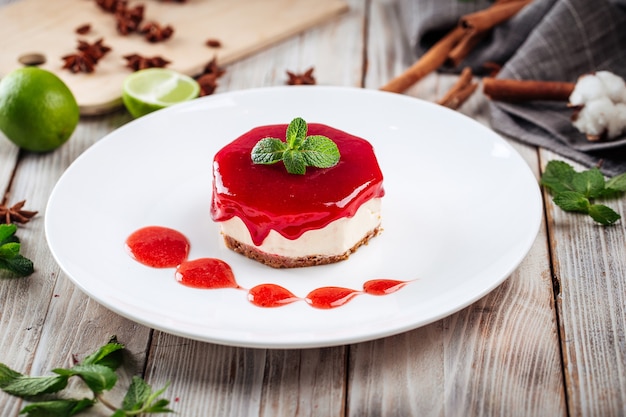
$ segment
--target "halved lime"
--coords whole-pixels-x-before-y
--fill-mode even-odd
[[[137,71],[130,75],[124,80],[123,87],[123,101],[126,107],[132,116],[136,118],[171,105],[193,99],[199,96],[200,88],[199,84],[192,78],[186,75],[170,69],[162,68],[150,68]]]

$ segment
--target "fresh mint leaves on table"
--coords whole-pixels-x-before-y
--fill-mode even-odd
[[[336,144],[328,137],[320,135],[307,136],[308,127],[306,122],[301,118],[294,118],[288,126],[286,134],[286,141],[270,137],[261,139],[253,148],[251,153],[252,161],[256,164],[273,164],[282,160],[287,171],[292,174],[305,174],[307,165],[319,168],[329,168],[337,164],[340,158],[340,154]]]
[[[99,401],[114,412],[110,417],[127,417],[153,413],[169,413],[173,411],[168,408],[169,400],[159,398],[167,387],[155,391],[141,378],[134,376],[120,408],[109,404],[102,396],[103,392],[112,389],[117,382],[117,375],[114,371],[122,364],[122,351],[125,347],[112,337],[111,341],[78,363],[69,368],[58,368],[51,371],[57,375],[32,377],[24,375],[0,363],[0,389],[12,395],[20,397],[32,402],[24,407],[20,413],[30,417],[67,417],[75,415],[87,410]],[[57,397],[51,395],[59,392],[65,389],[71,377],[78,377],[93,393],[93,398],[72,399],[65,395]]]
[[[553,196],[553,202],[562,209],[569,212],[577,212],[589,215],[594,220],[603,225],[611,225],[622,217],[612,209],[604,205],[594,202],[598,199],[616,198],[622,196],[626,189],[626,173],[614,177],[606,181],[604,177],[598,168],[592,168],[578,173],[572,166],[562,161],[555,160],[548,163],[539,183],[549,189]]]
[[[18,238],[15,235],[18,227],[14,224],[0,224],[0,270],[2,269],[7,270],[20,277],[28,276],[34,272],[33,262],[20,254],[21,245]]]

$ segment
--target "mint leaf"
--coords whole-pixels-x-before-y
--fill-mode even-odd
[[[585,197],[582,193],[575,191],[564,191],[558,193],[554,196],[553,200],[555,204],[565,211],[571,211],[584,213],[588,213],[590,204],[589,199]]]
[[[0,246],[10,242],[17,242],[16,236],[14,236],[17,230],[17,226],[14,224],[0,224]]]
[[[30,275],[34,272],[34,266],[31,260],[26,258],[21,255],[18,255],[10,259],[0,259],[0,269],[4,269],[9,271],[20,277],[24,277]]]
[[[33,262],[19,254],[21,247],[19,240],[15,235],[18,227],[14,224],[0,224],[0,270],[2,269],[7,270],[20,277],[27,276],[34,272]]]
[[[540,180],[540,184],[546,187],[553,195],[553,202],[562,209],[569,212],[577,212],[587,214],[595,221],[604,225],[611,225],[622,217],[612,209],[602,204],[596,204],[594,200],[600,198],[612,198],[621,196],[626,190],[626,173],[618,175],[607,181],[598,168],[593,168],[577,173],[572,166],[562,161],[549,161]]]
[[[78,400],[72,399],[60,399],[33,403],[26,406],[21,410],[20,414],[25,414],[29,417],[69,417],[77,414],[94,405],[95,401],[87,398]]]
[[[616,197],[622,194],[626,191],[626,173],[623,173],[612,178],[607,181],[602,196],[606,198]]]
[[[127,411],[136,411],[141,409],[143,405],[149,398],[151,394],[151,388],[143,379],[136,376],[133,376],[131,383],[123,401],[122,408]]]
[[[117,383],[117,376],[113,370],[107,366],[94,364],[83,365],[79,364],[69,369],[61,369],[63,368],[54,369],[53,372],[67,377],[74,376],[79,376],[92,391],[97,394],[110,390]]]
[[[0,364],[0,388],[7,393],[16,396],[23,398],[33,397],[38,395],[57,392],[63,389],[67,384],[69,378],[61,376],[38,376],[34,377],[26,376],[9,368],[4,364]]]
[[[286,136],[287,145],[288,145],[290,149],[298,149],[306,138],[308,128],[307,124],[303,119],[298,117],[292,120],[287,129]]]
[[[11,259],[15,257],[19,254],[20,248],[21,247],[20,243],[14,242],[4,243],[0,248],[0,258],[9,259]]]
[[[596,167],[582,172],[575,173],[572,179],[572,185],[575,191],[581,192],[583,194],[588,198],[596,198],[601,194],[605,187],[605,182],[604,177]]]
[[[261,140],[254,146],[251,154],[252,160],[255,164],[273,164],[283,159],[284,152],[288,149],[288,145],[284,142],[276,138],[265,138]]]
[[[335,166],[340,158],[340,153],[336,144],[331,139],[321,135],[307,136],[308,126],[302,118],[294,118],[286,130],[286,142],[276,138],[263,138],[256,143],[251,152],[252,162],[256,164],[273,164],[282,160],[287,171],[292,174],[305,174],[307,165],[319,168],[329,168]]]
[[[125,414],[119,414],[119,416],[127,416],[136,415],[144,413],[168,413],[173,411],[167,407],[169,404],[169,400],[157,398],[167,389],[167,386],[152,393],[152,389],[141,377],[133,376],[131,384],[123,401],[122,410],[118,410],[117,413],[123,410]]]
[[[576,172],[572,166],[562,161],[552,160],[554,161],[549,161],[541,178],[540,184],[550,189],[551,191],[556,193],[564,191],[570,191],[574,190],[572,183],[573,177]]]
[[[114,337],[110,342],[100,348],[95,352],[85,357],[81,363],[83,365],[97,364],[105,366],[113,370],[117,369],[120,365],[122,361],[122,349],[124,349],[124,345],[117,342]]]
[[[592,204],[589,208],[589,214],[595,221],[604,225],[610,225],[614,223],[619,220],[621,216],[613,210],[605,205],[597,204]]]
[[[298,151],[294,150],[286,150],[283,155],[283,162],[288,172],[292,174],[298,174],[303,175],[306,171],[306,162],[304,157],[302,153]]]
[[[328,168],[337,164],[340,158],[340,154],[336,144],[327,137],[319,135],[314,135],[306,138],[301,148],[304,159],[307,165],[322,168]]]
[[[12,395],[32,400],[43,394],[54,394],[67,387],[69,378],[75,376],[81,379],[94,394],[94,398],[70,399],[65,394],[46,395],[43,400],[26,405],[19,414],[25,414],[29,417],[69,417],[79,413],[99,402],[115,413],[111,417],[126,417],[137,416],[150,413],[169,413],[174,412],[168,408],[169,400],[159,398],[168,386],[154,392],[151,387],[138,377],[133,378],[121,408],[117,409],[106,401],[100,396],[103,391],[107,391],[114,387],[118,379],[114,369],[120,365],[122,345],[113,337],[110,342],[88,356],[81,362],[70,369],[60,368],[52,370],[58,375],[41,377],[34,377],[26,376],[0,363],[0,389]]]
[[[15,380],[23,376],[22,374],[18,372],[13,370],[6,365],[0,362],[0,389],[2,389],[8,385]]]

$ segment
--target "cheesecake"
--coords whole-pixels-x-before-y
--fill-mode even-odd
[[[252,155],[256,145],[265,138],[281,138],[289,143],[289,124],[264,125],[254,128],[235,139],[217,152],[213,159],[213,185],[210,212],[211,218],[218,223],[226,247],[249,258],[275,268],[292,268],[327,264],[345,260],[360,247],[381,232],[381,200],[384,195],[383,177],[372,146],[367,140],[321,123],[306,124],[307,139],[320,136],[330,139],[336,146],[339,158],[332,165],[324,168],[308,166],[306,172],[288,173],[286,160],[267,163],[256,163]]]

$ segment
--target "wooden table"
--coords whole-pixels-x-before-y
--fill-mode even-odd
[[[110,312],[77,289],[54,262],[44,237],[45,206],[54,184],[72,161],[99,139],[131,119],[124,109],[102,116],[83,118],[68,144],[51,153],[42,155],[21,152],[6,139],[0,137],[0,190],[12,202],[27,199],[27,208],[41,210],[39,215],[19,229],[24,255],[35,262],[36,272],[28,278],[13,278],[0,272],[0,361],[19,371],[34,375],[48,374],[52,368],[66,366],[72,354],[81,357],[105,343],[114,333],[130,352],[121,372],[120,386],[106,396],[118,405],[131,375],[141,375],[156,388],[171,383],[165,395],[180,416],[621,416],[626,415],[626,237],[623,220],[613,227],[600,227],[584,216],[563,213],[545,196],[545,221],[527,257],[503,284],[479,301],[457,313],[422,328],[379,340],[337,347],[296,350],[272,350],[230,347],[194,341],[150,329]],[[300,72],[314,65],[318,84],[350,86],[377,89],[413,62],[411,46],[401,28],[398,8],[394,0],[350,0],[350,12],[227,67],[227,73],[221,78],[217,92],[285,84],[287,70]],[[405,93],[434,102],[454,83],[456,77],[432,74]],[[510,140],[538,177],[547,162],[560,156]],[[488,125],[487,102],[479,91],[459,111]],[[25,403],[0,391],[0,416],[16,416]],[[623,200],[611,204],[623,217],[626,213]],[[96,407],[92,415],[111,415],[102,407]]]

